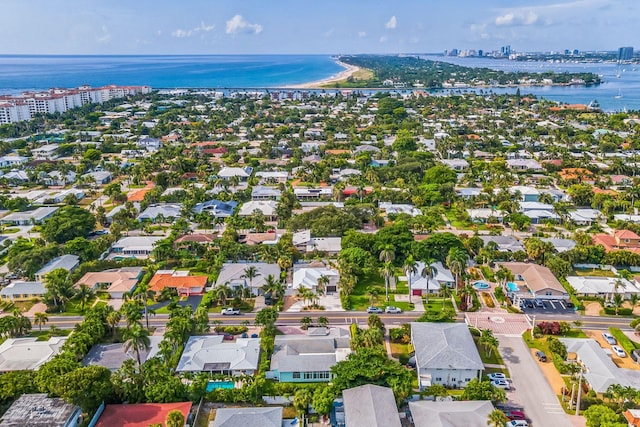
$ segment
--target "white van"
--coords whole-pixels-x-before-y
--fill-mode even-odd
[[[505,427],[528,427],[528,425],[527,421],[523,420],[512,420],[505,423]]]

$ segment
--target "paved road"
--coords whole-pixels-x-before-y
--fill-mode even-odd
[[[521,337],[498,336],[499,344],[499,350],[512,377],[513,390],[507,392],[507,397],[515,403],[524,406],[526,415],[530,418],[533,426],[538,427],[552,426],[557,427],[571,427],[572,425],[569,418],[562,409],[554,392]]]

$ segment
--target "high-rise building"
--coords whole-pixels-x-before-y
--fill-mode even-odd
[[[579,51],[578,49],[574,49],[572,52],[573,55],[579,55]]]
[[[501,54],[508,57],[511,53],[511,47],[510,45],[506,45],[501,47]]]
[[[478,56],[481,57],[482,57],[484,52],[482,52],[484,51],[480,49],[479,51],[478,49]]]
[[[564,51],[564,55],[567,56],[571,53],[570,52],[569,49],[565,49]]]
[[[633,57],[634,51],[633,47],[620,47],[618,50],[618,60],[620,61],[631,60]]]

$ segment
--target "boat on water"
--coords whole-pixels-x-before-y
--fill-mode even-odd
[[[621,89],[619,89],[619,93],[613,97],[616,99],[618,99],[622,98],[622,96]]]

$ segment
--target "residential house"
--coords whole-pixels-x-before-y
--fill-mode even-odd
[[[124,267],[116,269],[110,269],[99,272],[88,272],[74,285],[77,289],[80,284],[84,284],[94,290],[102,290],[108,292],[111,299],[122,299],[124,294],[134,291],[143,273],[142,267]]]
[[[414,217],[422,215],[422,211],[414,206],[409,204],[396,204],[389,202],[379,202],[379,209],[385,211],[387,215],[394,214],[406,214]]]
[[[1,176],[8,181],[12,185],[19,185],[27,182],[30,180],[28,175],[25,171],[21,170],[12,169],[11,171]]]
[[[289,180],[290,176],[287,171],[262,171],[255,174],[260,180],[259,181],[260,184],[276,184],[285,183]]]
[[[640,371],[626,368],[619,368],[612,359],[612,354],[608,351],[602,348],[598,342],[592,339],[586,338],[560,338],[560,341],[566,346],[567,352],[576,354],[576,359],[585,369],[583,374],[583,378],[596,393],[605,393],[611,385],[615,384],[636,389],[640,388]]]
[[[510,270],[514,276],[514,281],[518,286],[519,290],[512,295],[512,301],[514,305],[519,306],[523,298],[553,299],[568,300],[569,294],[549,268],[532,263],[516,262],[504,262],[499,264]]]
[[[439,384],[453,388],[464,388],[471,379],[480,379],[484,366],[467,325],[463,323],[424,323],[411,322],[411,341],[415,351],[415,361],[419,384],[421,390],[434,384]]]
[[[69,272],[73,271],[79,266],[80,262],[80,258],[76,255],[67,254],[55,258],[50,261],[35,273],[35,277],[37,281],[44,281],[47,274],[57,269],[63,269]]]
[[[332,379],[331,368],[337,363],[346,359],[351,352],[349,331],[339,328],[309,328],[306,335],[279,335],[275,337],[274,351],[271,360],[270,369],[267,373],[267,378],[275,379],[281,382],[328,382]]]
[[[224,263],[216,281],[215,286],[225,285],[226,284],[234,290],[243,287],[249,287],[254,295],[259,295],[261,292],[260,288],[264,285],[267,277],[271,275],[277,280],[280,276],[280,268],[277,264],[261,263],[263,262],[254,263]],[[246,273],[250,267],[254,267],[258,273],[256,277],[251,280],[246,277]]]
[[[60,208],[53,206],[51,207],[41,207],[31,211],[17,212],[11,213],[0,220],[0,223],[21,226],[35,224],[41,224],[44,220],[49,218]]]
[[[13,155],[6,156],[0,156],[0,168],[11,168],[23,165],[29,160],[28,157]]]
[[[577,243],[573,240],[569,239],[555,238],[540,238],[543,242],[547,242],[552,244],[556,252],[561,253],[566,251],[571,250],[575,247]]]
[[[158,151],[162,144],[159,138],[143,137],[137,142],[137,146],[148,151],[149,152],[153,152]]]
[[[47,176],[43,178],[44,184],[48,186],[64,186],[71,183],[75,182],[77,175],[74,171],[70,171],[65,174],[59,171],[53,171],[45,175]]]
[[[573,287],[578,295],[592,297],[599,297],[610,300],[616,294],[622,295],[624,299],[629,299],[632,294],[640,296],[640,289],[635,284],[624,278],[591,276],[567,276],[566,279],[570,286]]]
[[[485,247],[491,242],[497,245],[497,250],[501,252],[511,252],[524,251],[524,247],[515,237],[511,236],[479,236],[483,241]]]
[[[557,220],[560,218],[554,211],[553,205],[539,202],[535,202],[520,202],[520,211],[531,219],[531,224],[538,224],[542,223],[547,220]]]
[[[218,172],[217,176],[222,179],[227,180],[231,179],[232,177],[236,177],[242,182],[246,181],[251,175],[253,171],[253,168],[249,167],[242,168],[238,167],[224,167]]]
[[[603,216],[602,212],[596,209],[582,208],[572,211],[568,212],[568,219],[580,226],[589,226],[601,219]]]
[[[225,218],[233,215],[234,211],[238,204],[238,202],[232,200],[225,202],[213,199],[205,202],[199,203],[195,205],[193,211],[198,214],[205,212],[216,218]]]
[[[415,427],[447,427],[460,426],[477,427],[486,426],[489,415],[495,408],[490,401],[430,401],[425,400],[421,401],[413,401],[409,402],[409,408],[413,422]]]
[[[5,427],[75,427],[80,425],[82,409],[74,404],[68,403],[62,399],[57,397],[47,397],[46,393],[40,394],[23,394],[15,400],[7,410],[0,418],[0,426]]]
[[[342,394],[344,403],[345,427],[400,427],[401,423],[393,391],[389,388],[371,384],[368,384],[344,390]]]
[[[89,425],[93,427],[147,427],[153,425],[163,425],[166,421],[168,414],[173,411],[178,411],[184,416],[185,422],[188,421],[192,405],[192,402],[180,402],[176,403],[149,403],[127,404],[107,404],[102,411],[97,411]]]
[[[267,200],[278,200],[282,193],[280,189],[274,187],[258,186],[254,186],[252,189],[252,201]]]
[[[114,344],[96,344],[91,348],[82,361],[82,366],[100,366],[113,371],[120,369],[125,361],[130,360],[137,360],[137,355],[134,349],[130,349],[126,352],[124,348],[124,343],[116,343]],[[143,364],[149,358],[158,353],[159,349],[159,345],[163,338],[163,335],[152,335],[149,337],[150,345],[149,349],[140,349],[140,359]]]
[[[238,338],[233,341],[224,341],[224,335],[211,335],[207,336],[191,336],[185,346],[175,372],[206,372],[227,375],[253,375],[258,368],[260,349],[260,338]]]
[[[442,159],[441,162],[442,163],[447,166],[454,170],[459,172],[464,171],[469,168],[469,164],[466,160],[462,159]]]
[[[282,427],[286,425],[294,426],[298,424],[291,421],[287,423],[283,422],[283,407],[240,407],[236,408],[228,407],[216,408],[215,417],[210,427]]]
[[[329,280],[327,284],[324,284],[324,292],[328,294],[337,292],[337,289],[340,276],[338,271],[330,268],[321,263],[322,267],[315,267],[313,262],[309,267],[299,267],[294,265],[293,278],[292,285],[293,289],[301,289],[299,288],[309,289],[316,292],[320,281],[323,276]]]
[[[164,238],[160,236],[129,236],[127,237],[123,237],[112,245],[111,253],[109,254],[108,259],[134,258],[145,259],[152,255],[155,244]]]
[[[0,373],[23,370],[36,370],[42,365],[59,353],[67,337],[52,337],[45,341],[41,341],[35,338],[10,338],[5,340],[0,346]]]
[[[622,413],[624,414],[623,415],[627,421],[629,425],[629,427],[640,427],[640,410],[638,409],[628,409]]]
[[[149,221],[153,223],[160,222],[172,222],[181,217],[182,213],[182,205],[179,203],[160,203],[149,205],[145,210],[138,215],[137,220],[141,222],[144,221]]]
[[[35,160],[47,160],[51,161],[56,159],[59,157],[58,152],[59,144],[48,144],[32,149],[31,152],[32,155]]]
[[[381,150],[377,147],[372,145],[364,144],[365,145],[360,145],[356,147],[353,151],[355,156],[356,156],[363,153],[369,153],[373,155],[374,155],[381,152]]]
[[[46,288],[42,282],[38,281],[33,282],[15,281],[0,289],[0,300],[4,302],[16,302],[31,301],[36,298],[39,299],[43,297],[46,292]]]
[[[112,180],[112,176],[111,172],[107,171],[94,171],[82,175],[81,178],[88,181],[93,182],[98,185],[104,185],[108,183]]]
[[[276,211],[277,207],[277,202],[270,200],[264,200],[260,201],[249,201],[243,204],[238,212],[238,216],[252,216],[255,211],[259,211],[263,215],[264,215],[267,221],[273,221],[277,220],[277,215]]]
[[[329,255],[337,255],[341,249],[341,237],[312,237],[310,230],[304,230],[293,233],[292,244],[301,252],[306,253],[310,253],[315,251]]]
[[[326,186],[324,187],[317,187],[313,188],[307,187],[294,187],[293,189],[295,197],[299,200],[308,200],[331,199],[333,196],[333,186]]]
[[[507,159],[506,162],[507,167],[515,171],[539,171],[543,170],[543,169],[540,163],[534,160],[530,159]]]
[[[209,278],[205,275],[197,276],[190,276],[189,271],[183,270],[158,270],[149,282],[149,290],[160,293],[166,288],[171,288],[176,289],[179,295],[184,295],[188,296],[193,295],[202,295],[204,292]]]
[[[617,250],[624,250],[636,253],[640,253],[640,237],[635,232],[628,230],[615,230],[613,235],[605,234],[597,234],[592,237],[594,245],[602,245],[605,249],[606,252]]]
[[[430,264],[430,267],[433,272],[433,277],[428,276],[423,277],[423,272],[426,265],[424,262],[420,261],[416,263],[416,273],[411,274],[408,280],[411,284],[411,291],[412,295],[419,296],[436,293],[440,292],[441,286],[444,285],[451,288],[455,285],[455,278],[449,269],[448,269],[439,261]]]
[[[502,223],[507,213],[505,211],[497,210],[489,208],[476,208],[472,209],[467,209],[467,213],[471,221],[479,223],[488,223],[490,218],[494,218],[496,222]]]

